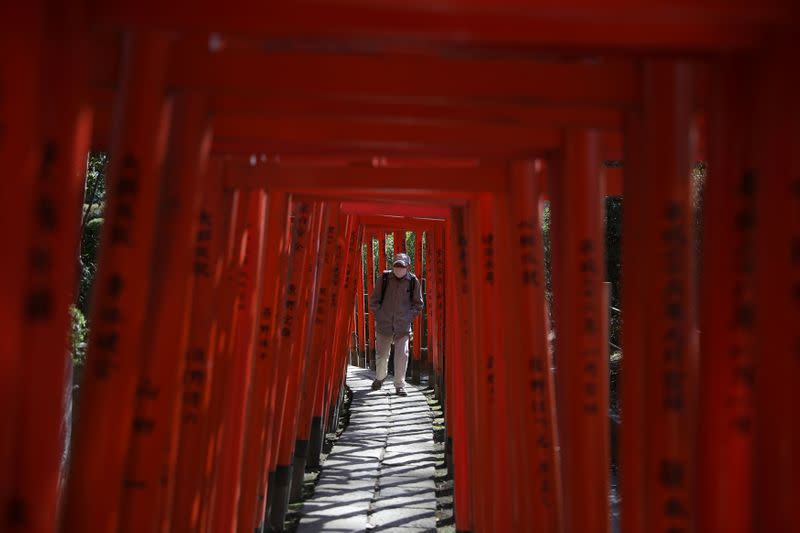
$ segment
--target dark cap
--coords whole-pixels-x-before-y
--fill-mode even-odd
[[[393,266],[400,265],[404,267],[408,267],[410,263],[410,260],[407,254],[403,253],[400,253],[395,256],[393,263]]]

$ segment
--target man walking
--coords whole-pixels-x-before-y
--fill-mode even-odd
[[[408,255],[400,253],[395,256],[392,270],[383,272],[376,282],[370,301],[370,310],[374,313],[376,334],[376,370],[377,378],[372,385],[372,390],[379,390],[387,376],[391,344],[395,345],[394,362],[394,384],[398,395],[407,396],[405,389],[405,377],[408,361],[408,348],[412,322],[417,317],[424,307],[421,284],[417,277],[408,271],[410,261]]]

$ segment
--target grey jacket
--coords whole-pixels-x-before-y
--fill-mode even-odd
[[[387,281],[388,285],[384,297],[383,304],[380,303],[382,286],[382,274],[377,277],[373,292],[370,297],[369,306],[375,317],[376,331],[382,335],[391,336],[400,336],[410,333],[412,322],[422,310],[424,306],[421,283],[410,271],[404,278],[398,279],[390,271]],[[409,296],[412,277],[415,288],[413,297]]]

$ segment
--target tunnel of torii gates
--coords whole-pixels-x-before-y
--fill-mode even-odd
[[[458,531],[607,532],[609,527],[608,307],[604,268],[603,197],[624,192],[619,472],[622,533],[800,532],[800,412],[796,388],[800,361],[800,77],[796,1],[522,1],[414,2],[199,0],[187,6],[153,1],[0,1],[0,240],[2,247],[0,286],[0,530],[36,532],[224,532],[278,528],[304,468],[319,463],[322,436],[336,426],[347,364],[373,365],[373,323],[363,301],[387,259],[372,255],[373,240],[415,232],[415,272],[425,282],[426,308],[412,346],[412,379],[427,376],[444,406]],[[109,151],[108,198],[68,475],[60,482],[68,306],[73,301],[83,178],[89,150]],[[548,336],[540,206],[551,202],[553,343]],[[701,249],[693,228],[690,169],[697,160],[708,162]]]

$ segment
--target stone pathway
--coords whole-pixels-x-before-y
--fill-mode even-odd
[[[323,466],[313,497],[304,503],[297,533],[371,531],[436,532],[436,499],[434,477],[435,462],[431,412],[423,394],[411,385],[407,386],[408,397],[398,397],[389,377],[380,391],[371,391],[370,386],[375,373],[356,367],[349,367],[347,382],[352,391],[349,426],[337,441]]]

